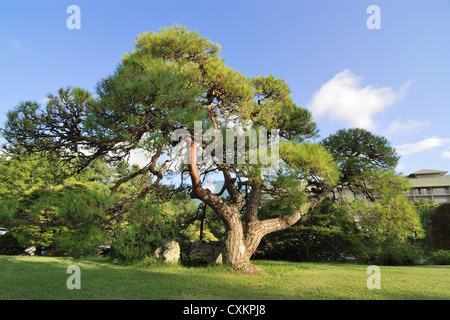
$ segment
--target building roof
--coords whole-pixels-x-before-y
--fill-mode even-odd
[[[410,176],[425,175],[436,175],[441,176],[445,175],[448,171],[437,170],[423,169],[418,171],[417,171],[410,174]]]
[[[412,178],[408,179],[408,180],[413,188],[426,187],[449,187],[450,185],[450,177],[437,177],[435,178]]]
[[[436,187],[450,187],[450,177],[444,176],[448,171],[438,170],[423,169],[412,173],[406,177],[410,183],[413,188]]]

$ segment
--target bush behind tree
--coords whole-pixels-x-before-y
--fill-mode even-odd
[[[307,215],[306,217],[290,228],[267,236],[263,241],[258,250],[257,258],[270,259],[276,259],[300,261],[326,261],[342,259],[343,257],[358,256],[362,251],[362,236],[358,229],[353,217],[341,206],[336,202],[329,200],[324,202]],[[263,208],[263,214],[270,215],[278,215],[280,210],[285,210],[275,201],[270,201]]]

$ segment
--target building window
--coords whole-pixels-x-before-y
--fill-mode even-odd
[[[419,188],[421,189],[416,189],[416,195],[425,195],[429,194],[428,190],[424,188]]]
[[[446,192],[445,188],[434,188],[433,191],[434,194],[437,195],[445,195],[446,193]]]

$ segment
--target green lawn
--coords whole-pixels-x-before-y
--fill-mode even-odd
[[[108,258],[92,258],[81,260],[74,260],[67,258],[20,256],[0,256],[0,299],[124,299],[131,300],[136,299],[207,300],[211,299],[230,300],[262,300],[361,299],[415,300],[430,299],[437,300],[450,299],[450,266],[381,267],[381,289],[368,289],[366,284],[369,276],[366,272],[368,266],[349,264],[307,263],[298,263],[274,261],[253,261],[267,272],[261,276],[253,276],[237,275],[224,266],[219,266],[204,268],[189,268],[176,265],[165,266],[153,263],[130,266],[121,266],[111,263]],[[66,272],[69,265],[78,265],[81,271],[81,289],[69,290],[65,284],[70,275]]]

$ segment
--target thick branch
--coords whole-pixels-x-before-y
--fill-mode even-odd
[[[156,170],[155,167],[157,163],[158,158],[160,157],[163,149],[163,145],[160,145],[157,149],[155,155],[153,155],[150,163],[144,167],[125,177],[116,182],[116,184],[109,190],[111,190],[111,194],[115,194],[120,186],[122,184],[127,182],[135,177],[144,173],[148,171],[155,175],[159,177],[158,183],[160,179],[161,181],[162,176],[161,172]]]
[[[247,225],[249,225],[253,222],[258,220],[257,216],[260,204],[262,192],[262,185],[259,183],[252,182],[251,184],[250,182],[250,191],[249,193],[245,211],[245,217],[244,219]]]
[[[223,165],[219,167],[219,170],[222,171],[225,180],[224,185],[230,196],[235,205],[237,211],[240,211],[244,205],[245,204],[245,200],[237,188],[235,184],[235,178],[232,178],[230,172],[228,168]]]

